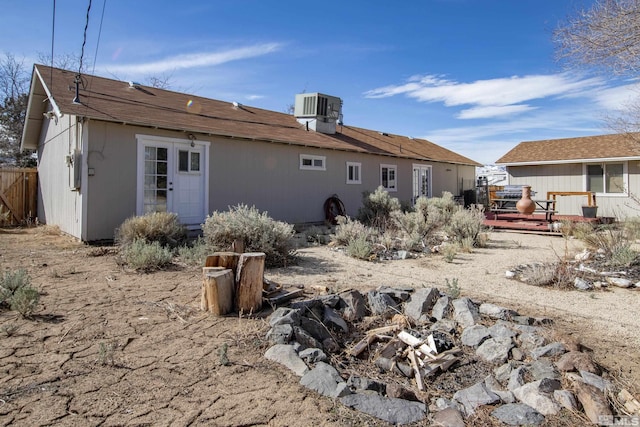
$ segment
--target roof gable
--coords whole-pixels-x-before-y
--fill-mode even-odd
[[[547,163],[561,163],[591,161],[610,159],[624,159],[640,157],[640,134],[627,133],[559,139],[521,142],[498,160],[496,164],[524,164]]]
[[[265,141],[399,157],[479,166],[479,163],[423,139],[416,139],[348,126],[338,126],[338,133],[330,135],[309,131],[291,115],[192,95],[94,76],[83,75],[79,95],[81,104],[74,104],[75,89],[74,80],[77,73],[35,64],[30,97],[37,97],[39,102],[30,102],[28,120],[42,120],[43,102],[50,94],[61,114],[75,115],[99,120],[197,133]],[[30,149],[38,145],[32,132],[23,134],[23,146]],[[24,128],[39,129],[38,125],[33,124]]]

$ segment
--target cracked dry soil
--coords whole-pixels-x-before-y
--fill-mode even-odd
[[[172,270],[143,275],[124,271],[115,262],[114,251],[84,245],[66,236],[49,234],[46,227],[23,229],[0,229],[0,272],[25,268],[42,296],[34,319],[23,319],[10,310],[0,310],[0,425],[67,425],[71,426],[124,425],[295,426],[387,425],[306,390],[288,370],[263,359],[269,306],[252,318],[233,316],[218,318],[199,311],[201,278],[199,267],[175,266]],[[446,280],[457,280],[463,295],[517,309],[521,314],[549,317],[556,321],[556,329],[591,348],[597,361],[610,371],[618,372],[635,383],[640,383],[640,315],[640,290],[615,289],[591,292],[564,291],[535,287],[504,278],[505,271],[522,262],[554,260],[561,254],[581,249],[579,243],[552,236],[492,233],[489,247],[457,256],[453,263],[446,263],[437,255],[405,260],[374,263],[352,259],[325,246],[301,248],[297,265],[265,271],[265,276],[288,287],[303,286],[313,295],[312,285],[326,286],[334,292],[350,288],[366,291],[384,285],[435,286],[445,290]]]

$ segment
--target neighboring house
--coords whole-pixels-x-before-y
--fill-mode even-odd
[[[325,220],[324,201],[335,194],[343,201],[348,215],[355,216],[361,204],[363,191],[374,191],[380,184],[401,201],[410,201],[419,196],[440,196],[445,191],[458,195],[474,188],[476,162],[430,142],[341,124],[341,99],[316,93],[297,95],[294,115],[265,110],[106,78],[82,75],[76,84],[76,73],[35,64],[33,71],[22,148],[37,149],[39,178],[38,219],[44,223],[57,225],[65,232],[86,241],[112,239],[116,228],[128,217],[156,211],[176,212],[183,223],[197,229],[209,213],[224,210],[241,203],[266,211],[272,217],[292,224],[321,222]]]
[[[637,201],[640,194],[640,134],[614,134],[573,138],[522,142],[498,160],[496,163],[506,166],[509,184],[514,185],[530,185],[536,193],[536,199],[546,198],[547,192],[595,192],[598,209],[598,216],[607,216],[623,219],[629,216],[637,216],[640,212],[640,205]],[[581,208],[587,201],[586,196],[558,196],[556,209],[559,214],[576,215],[582,214]]]

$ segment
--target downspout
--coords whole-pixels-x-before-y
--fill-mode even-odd
[[[88,121],[86,118],[82,118],[79,123],[81,123],[81,129],[79,145],[81,162],[80,185],[79,194],[81,198],[81,239],[84,243],[89,240],[88,225],[88,195],[89,191],[88,168],[89,138],[88,139],[89,131]]]

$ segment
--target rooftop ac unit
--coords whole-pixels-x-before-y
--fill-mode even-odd
[[[296,94],[295,100],[294,115],[299,122],[305,124],[308,128],[319,132],[331,134],[335,133],[335,123],[342,120],[342,100],[337,97],[316,93]]]

